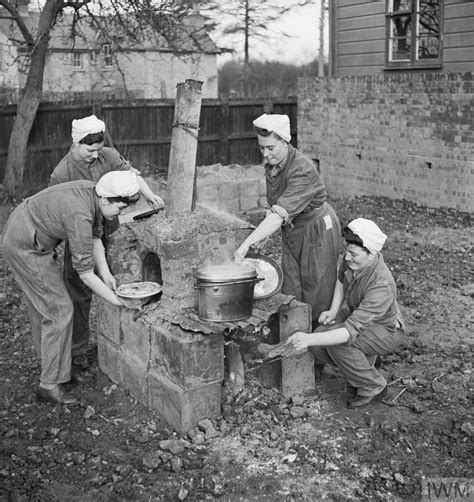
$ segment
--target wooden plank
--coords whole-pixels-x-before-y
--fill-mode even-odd
[[[469,61],[460,61],[458,60],[454,61],[450,61],[447,63],[443,64],[443,71],[448,72],[458,72],[463,73],[468,71],[472,71],[473,63],[472,64],[472,59],[467,60]]]
[[[444,14],[444,19],[464,18],[473,17],[474,15],[474,2],[471,0],[462,0],[464,1],[454,4],[445,3]]]
[[[385,28],[385,15],[374,15],[370,16],[355,18],[351,18],[341,19],[338,25],[338,33],[340,34],[346,31],[364,30],[376,27],[381,28]]]
[[[473,52],[474,44],[474,31],[468,34],[464,33],[457,33],[445,34],[444,38],[443,45],[445,49],[455,48],[464,49],[470,51],[471,61],[472,59],[474,63],[474,50]]]
[[[443,49],[443,69],[446,71],[445,65],[459,63],[464,63],[464,69],[461,71],[474,71],[473,48],[449,48]]]
[[[339,20],[346,19],[365,17],[373,16],[383,14],[381,15],[385,15],[385,2],[379,1],[375,1],[371,2],[367,2],[363,4],[359,5],[343,7],[339,7],[338,10]]]
[[[474,25],[474,16],[470,17],[462,18],[461,19],[457,18],[445,19],[444,24],[443,31],[445,35],[453,33],[472,33]]]
[[[377,53],[366,55],[351,55],[341,56],[339,59],[339,64],[340,68],[355,67],[378,67],[379,70],[381,70],[385,63],[385,56],[384,52],[379,52],[381,53]]]
[[[381,41],[384,45],[385,41],[385,27],[376,27],[374,28],[368,28],[364,30],[353,30],[339,33],[339,39],[340,43],[356,42],[369,41]]]
[[[339,8],[343,8],[341,7],[347,8],[360,5],[370,4],[374,3],[374,0],[337,0],[337,4]]]
[[[374,41],[368,41],[358,42],[354,41],[346,43],[340,43],[338,47],[339,57],[340,59],[347,55],[358,55],[362,57],[372,57],[373,54],[377,54],[381,52],[384,48],[384,41],[380,40]]]

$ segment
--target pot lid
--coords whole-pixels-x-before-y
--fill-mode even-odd
[[[283,280],[283,273],[280,264],[275,260],[258,252],[249,251],[243,263],[255,268],[259,279],[264,279],[255,284],[254,291],[254,299],[262,299],[270,297],[279,291],[281,288]]]
[[[225,281],[252,278],[256,277],[257,273],[255,268],[249,264],[245,264],[229,263],[230,264],[213,265],[205,266],[198,268],[194,275],[199,279],[214,281]]]

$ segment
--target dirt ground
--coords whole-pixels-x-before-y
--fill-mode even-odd
[[[411,203],[374,197],[331,200],[343,224],[358,215],[374,219],[389,236],[384,255],[397,281],[400,304],[409,328],[406,341],[394,354],[384,357],[382,370],[389,383],[389,396],[385,401],[358,411],[346,408],[348,395],[337,370],[326,369],[312,394],[285,400],[276,389],[265,389],[250,375],[238,401],[224,387],[221,417],[183,436],[176,435],[157,415],[136,402],[121,387],[113,384],[97,367],[96,349],[92,346],[89,357],[97,376],[94,383],[69,389],[82,400],[80,406],[68,408],[35,403],[34,392],[40,369],[31,345],[25,303],[8,270],[0,259],[0,280],[4,284],[0,305],[0,501],[177,501],[181,500],[268,501],[419,500],[422,478],[473,478],[472,441],[474,426],[472,411],[473,310],[474,284],[472,273],[473,234],[469,215],[452,210],[423,208]],[[267,244],[266,253],[279,258],[277,238]]]

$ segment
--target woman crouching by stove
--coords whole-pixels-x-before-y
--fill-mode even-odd
[[[343,237],[346,243],[344,260],[340,267],[330,309],[321,313],[319,317],[320,326],[311,333],[296,332],[286,341],[299,351],[307,349],[314,355],[317,364],[331,364],[337,366],[343,375],[353,395],[348,404],[349,408],[361,408],[385,397],[387,393],[387,382],[375,366],[376,358],[394,351],[404,339],[405,327],[397,301],[396,283],[382,256],[381,251],[387,237],[373,221],[362,218],[357,218],[349,223],[343,230]]]

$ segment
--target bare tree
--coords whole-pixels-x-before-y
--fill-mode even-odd
[[[55,0],[45,0],[42,5],[37,26],[29,26],[19,4],[29,3],[17,0],[0,0],[0,5],[17,28],[20,36],[16,41],[19,51],[26,53],[28,64],[26,82],[19,95],[16,115],[9,142],[8,155],[3,183],[5,189],[11,198],[23,192],[23,178],[26,161],[28,140],[42,96],[43,79],[51,32],[58,21],[66,19],[70,24],[70,38],[77,36],[77,26],[79,22],[87,22],[98,32],[103,39],[112,43],[116,47],[129,46],[131,40],[137,41],[146,37],[155,36],[165,40],[171,49],[179,47],[183,35],[182,28],[185,24],[181,22],[192,7],[193,0],[79,0],[75,1]]]
[[[271,30],[271,24],[293,8],[309,4],[315,0],[268,0],[264,1],[258,0],[232,0],[224,2],[216,0],[201,0],[200,5],[201,11],[210,17],[212,26],[222,35],[241,35],[243,39],[243,58],[244,64],[243,68],[242,81],[245,97],[249,96],[248,82],[251,66],[251,50],[255,54],[257,44],[271,45],[276,36],[282,37],[289,36],[283,32],[276,33]]]

